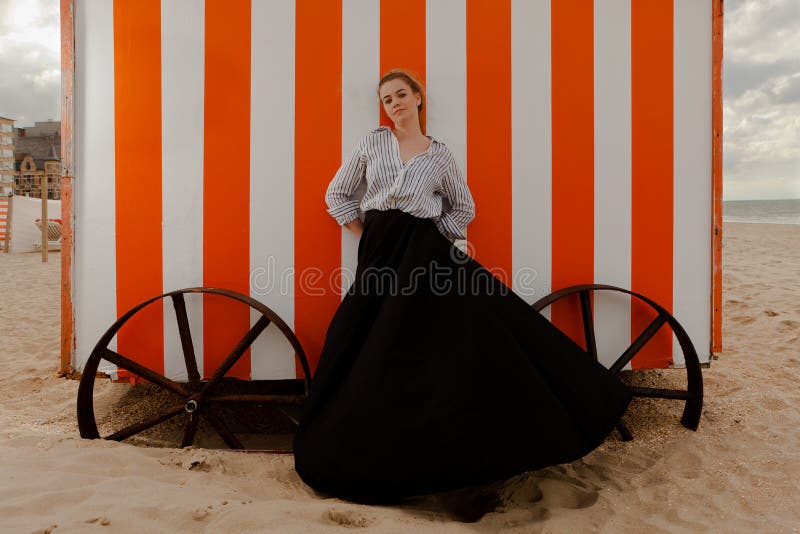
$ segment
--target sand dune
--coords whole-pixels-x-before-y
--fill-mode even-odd
[[[0,532],[68,532],[102,530],[117,532],[348,532],[487,532],[797,532],[800,528],[800,260],[800,226],[726,224],[724,244],[724,353],[704,372],[706,401],[699,431],[692,432],[679,425],[681,405],[673,401],[637,399],[625,418],[636,439],[624,444],[614,433],[600,448],[579,461],[522,475],[492,486],[410,500],[399,506],[363,506],[317,495],[295,475],[291,456],[250,455],[197,448],[185,450],[137,447],[132,445],[79,439],[75,419],[76,381],[55,377],[59,348],[59,255],[44,265],[36,254],[0,255],[0,513]],[[684,377],[680,370],[659,370],[628,377],[633,381],[682,386]]]

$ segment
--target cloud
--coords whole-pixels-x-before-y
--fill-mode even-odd
[[[20,126],[32,125],[36,120],[60,119],[60,29],[59,25],[60,9],[58,0],[4,0],[0,5],[0,70],[3,74],[0,78],[0,116],[16,119],[15,125]]]
[[[723,77],[724,129],[724,195],[726,199],[776,198],[800,198],[800,30],[800,3],[796,0],[730,0],[726,2]]]

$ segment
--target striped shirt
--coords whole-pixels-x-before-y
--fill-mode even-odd
[[[399,142],[390,128],[382,126],[373,130],[360,141],[349,157],[341,166],[328,186],[325,197],[329,213],[341,226],[358,218],[358,211],[398,209],[417,217],[432,219],[441,233],[450,240],[466,238],[465,232],[467,224],[474,218],[475,208],[473,199],[465,180],[452,154],[446,145],[430,136],[431,142],[429,148],[403,164],[401,159]],[[352,197],[357,188],[366,179],[366,191],[360,202]],[[450,206],[443,206],[444,199]]]

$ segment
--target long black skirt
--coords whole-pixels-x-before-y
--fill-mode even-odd
[[[613,429],[632,399],[629,390],[585,351],[473,259],[454,247],[438,230],[432,220],[419,218],[398,210],[367,212],[358,251],[358,265],[354,282],[336,312],[329,327],[304,413],[294,440],[295,467],[302,480],[318,491],[354,500],[395,498],[430,493],[496,481],[527,471],[576,460],[597,447]]]

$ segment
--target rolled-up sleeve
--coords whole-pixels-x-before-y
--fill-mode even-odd
[[[475,216],[475,207],[473,199],[464,177],[457,163],[450,153],[442,182],[442,187],[445,196],[450,203],[450,207],[447,211],[443,211],[440,216],[435,222],[441,233],[450,239],[465,239],[467,226]]]
[[[358,216],[358,209],[360,204],[358,200],[352,200],[351,197],[365,176],[367,161],[365,146],[366,138],[363,138],[355,148],[349,157],[341,166],[328,186],[325,196],[325,201],[328,207],[327,211],[341,226],[355,220]]]

